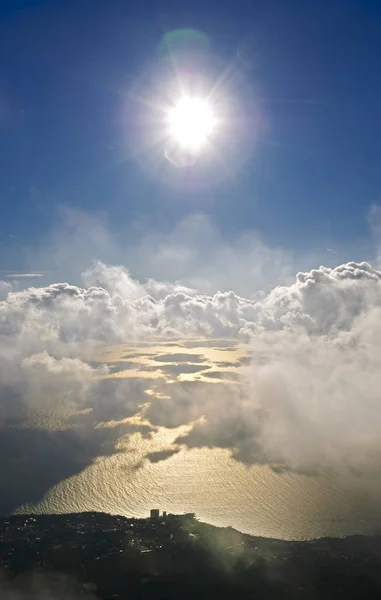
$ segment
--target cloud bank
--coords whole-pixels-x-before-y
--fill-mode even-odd
[[[2,456],[9,456],[15,465],[22,464],[22,478],[10,488],[0,509],[5,512],[26,501],[36,501],[47,488],[84,468],[98,456],[117,453],[120,437],[138,432],[147,436],[159,426],[170,428],[188,424],[188,433],[179,436],[174,447],[147,457],[155,463],[173,455],[181,446],[194,447],[227,448],[237,460],[250,464],[270,464],[274,469],[313,473],[325,468],[346,469],[360,474],[378,469],[381,445],[381,272],[367,263],[352,262],[333,268],[322,267],[298,274],[290,285],[276,287],[256,300],[240,296],[232,291],[206,295],[180,284],[134,279],[124,267],[95,262],[83,275],[83,287],[62,283],[13,291],[6,284],[1,288],[7,295],[0,303],[0,443]],[[147,397],[148,382],[138,378],[122,379],[100,379],[106,368],[91,361],[93,352],[106,344],[199,337],[232,338],[247,344],[250,360],[243,366],[239,382],[233,381],[155,383],[160,394],[153,398]],[[43,398],[48,406],[64,402],[71,415],[54,431],[29,424],[31,411],[38,412]],[[134,425],[124,420],[143,411],[149,424]],[[26,462],[19,461],[27,448],[34,448]],[[1,476],[5,478],[10,466],[4,460]]]

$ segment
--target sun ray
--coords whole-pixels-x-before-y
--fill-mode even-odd
[[[212,86],[207,96],[207,100],[211,99],[215,93],[217,91],[228,81],[231,75],[233,75],[233,79],[237,75],[236,70],[236,61],[232,60],[221,73]]]
[[[164,102],[160,103],[158,100],[154,101],[153,101],[146,97],[144,97],[135,93],[129,92],[128,96],[129,96],[130,99],[135,101],[143,105],[156,110],[164,113],[168,111],[168,107]]]

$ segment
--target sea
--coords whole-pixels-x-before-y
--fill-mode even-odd
[[[92,457],[88,465],[44,491],[39,501],[18,506],[14,512],[60,513],[86,511],[98,511],[134,517],[147,517],[152,507],[172,513],[194,512],[201,521],[224,527],[231,526],[237,530],[257,536],[301,540],[324,537],[340,537],[355,534],[381,533],[381,481],[377,478],[366,478],[350,472],[340,473],[328,469],[318,474],[306,475],[290,472],[276,472],[267,465],[245,464],[232,457],[232,452],[225,448],[189,448],[182,445],[172,452],[176,438],[184,431],[184,426],[170,428],[159,426],[148,437],[140,431],[118,438],[115,452]],[[239,385],[240,370],[250,368],[250,349],[231,340],[178,340],[151,344],[127,344],[105,348],[91,358],[92,364],[109,366],[109,373],[98,376],[104,379],[132,378],[159,382],[169,387],[175,381],[197,381],[209,386],[225,377]],[[68,411],[73,411],[73,405],[62,398],[61,402],[46,402],[40,414],[35,413],[29,427],[52,429],[67,426]],[[132,421],[144,423],[144,411],[151,402],[155,402],[155,387],[148,389],[142,415],[130,417]],[[118,427],[118,421],[98,423],[95,427]],[[79,412],[89,414],[93,409],[88,407]],[[148,461],[147,456],[159,457]]]

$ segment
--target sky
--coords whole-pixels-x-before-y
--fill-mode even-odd
[[[0,453],[4,458],[0,478],[9,492],[1,513],[41,502],[53,487],[120,453],[130,485],[139,469],[200,450],[223,453],[235,464],[304,476],[335,472],[348,479],[356,497],[373,489],[371,503],[378,505],[379,493],[372,484],[379,479],[381,359],[381,211],[380,204],[381,8],[378,3],[347,1],[191,2],[37,1],[0,3]],[[199,152],[181,151],[168,134],[167,120],[185,85],[206,95],[218,123]],[[120,452],[122,445],[139,439],[140,455]],[[200,364],[220,374],[216,378],[200,374]],[[228,362],[219,355],[233,349],[238,353]]]
[[[102,220],[118,249],[92,248],[89,258],[124,263],[138,276],[156,276],[155,270],[135,264],[126,248],[140,241],[147,232],[168,237],[189,215],[206,214],[220,238],[230,244],[252,231],[268,246],[311,258],[308,267],[372,257],[372,246],[368,215],[371,206],[380,200],[380,126],[381,74],[379,69],[381,10],[377,2],[336,1],[272,2],[141,2],[16,1],[0,3],[0,193],[3,211],[0,225],[1,267],[4,271],[56,271],[56,277],[78,282],[78,272],[71,266],[60,267],[46,255],[52,236],[67,226],[67,209],[81,212],[83,218]],[[235,157],[225,148],[220,151],[228,166],[208,177],[197,168],[174,174],[165,164],[153,169],[143,146],[151,143],[150,120],[157,118],[157,111],[143,106],[136,96],[150,94],[151,101],[158,101],[148,87],[146,73],[160,73],[165,61],[159,47],[165,34],[179,28],[193,28],[205,34],[210,49],[201,59],[211,83],[229,66],[239,77],[229,85],[229,100],[241,120],[232,135],[237,146]],[[223,85],[219,95],[227,94]]]

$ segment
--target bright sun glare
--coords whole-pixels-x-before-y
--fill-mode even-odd
[[[192,152],[196,152],[202,148],[208,140],[216,125],[216,120],[210,107],[207,101],[200,98],[194,98],[185,96],[178,101],[168,112],[169,135],[185,150]]]

